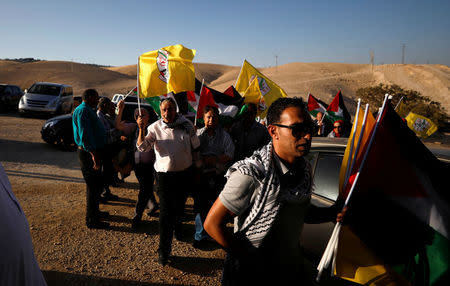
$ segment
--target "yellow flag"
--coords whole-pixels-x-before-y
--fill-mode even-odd
[[[248,87],[243,94],[244,99],[244,103],[253,103],[258,105],[261,99],[261,93],[258,82],[257,80],[253,80],[251,84]]]
[[[339,178],[339,188],[340,194],[342,194],[345,181],[345,176],[347,168],[351,163],[353,159],[357,162],[357,159],[361,157],[365,148],[364,147],[368,142],[371,133],[375,125],[375,120],[372,114],[368,112],[365,126],[357,156],[355,159],[356,148],[361,135],[361,131],[364,117],[364,112],[360,107],[358,115],[358,118],[355,118],[351,132],[347,144],[341,166]],[[353,135],[353,130],[357,127],[353,144],[353,149],[351,146]],[[350,157],[350,149],[352,149],[352,153]],[[355,163],[353,168],[358,167]],[[352,170],[349,170],[350,174]]]
[[[277,99],[281,97],[287,97],[286,93],[280,87],[245,60],[244,62],[236,84],[235,89],[240,93],[244,95],[244,101],[246,96],[246,92],[249,87],[256,82],[258,83],[260,93],[262,98],[257,102],[260,115],[261,118],[265,117],[268,107]]]
[[[430,119],[420,115],[410,112],[406,118],[405,118],[407,122],[408,127],[415,132],[417,136],[424,138],[426,138],[436,132],[438,128],[436,124],[431,121]]]
[[[338,249],[336,259],[336,266],[334,270],[335,275],[341,278],[364,285],[377,286],[391,286],[410,285],[407,281],[393,270],[380,259],[351,231],[349,227],[344,225],[341,229],[338,242]]]
[[[139,96],[145,98],[163,95],[171,92],[176,93],[186,91],[195,90],[195,79],[194,66],[192,61],[197,51],[189,49],[179,44],[152,51],[142,54],[139,58]]]
[[[406,104],[405,106],[403,99],[398,105],[395,110],[399,115],[399,116],[404,117],[407,113],[406,108]]]

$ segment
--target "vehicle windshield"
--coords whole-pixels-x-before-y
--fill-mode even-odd
[[[3,93],[4,89],[5,91],[5,86],[1,85],[0,86],[0,93]]]
[[[60,86],[46,85],[33,85],[28,92],[29,93],[41,94],[54,96],[58,96],[60,92],[61,87]]]

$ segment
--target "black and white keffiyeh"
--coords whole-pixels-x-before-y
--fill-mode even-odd
[[[245,235],[253,246],[257,248],[260,246],[264,238],[272,227],[275,220],[279,212],[282,200],[280,198],[281,190],[279,177],[275,169],[273,157],[273,146],[271,141],[269,144],[254,152],[252,156],[243,160],[237,162],[231,166],[225,176],[227,179],[233,172],[237,171],[241,173],[252,177],[259,182],[260,187],[254,191],[258,191],[254,202],[251,206],[248,215],[237,231]],[[310,198],[312,189],[311,168],[309,163],[304,159],[304,173],[303,178],[295,188],[283,193],[283,197],[289,196],[289,200],[301,200],[308,196]]]
[[[169,123],[162,121],[170,128],[181,128],[185,130],[191,136],[195,134],[195,131],[193,126],[191,122],[182,115],[181,114],[177,114],[177,115],[174,122],[170,123]]]

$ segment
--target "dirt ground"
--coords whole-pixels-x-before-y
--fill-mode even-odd
[[[206,250],[199,250],[192,247],[194,229],[193,220],[193,200],[188,198],[183,226],[184,236],[182,241],[174,240],[171,260],[168,266],[162,267],[157,263],[158,231],[158,216],[150,217],[144,214],[142,227],[135,231],[130,227],[138,192],[138,183],[133,174],[119,188],[112,188],[112,192],[120,197],[119,200],[100,205],[100,209],[112,214],[108,221],[111,225],[107,230],[88,230],[85,225],[85,186],[75,152],[62,151],[44,142],[41,138],[40,131],[45,121],[43,118],[24,118],[15,113],[0,114],[0,161],[3,165],[9,178],[14,192],[27,216],[36,257],[49,286],[58,285],[219,285],[225,252],[211,241]],[[334,278],[325,277],[319,285],[348,285],[348,282],[338,281]],[[308,263],[307,270],[312,278],[313,265]],[[450,137],[446,135],[447,145]]]
[[[107,220],[112,226],[106,230],[90,230],[85,227],[85,186],[78,163],[76,152],[67,152],[61,151],[46,143],[41,138],[40,131],[46,119],[23,118],[14,113],[0,114],[0,159],[11,182],[14,192],[26,214],[30,227],[36,257],[49,286],[51,285],[218,285],[225,252],[212,242],[205,252],[192,247],[194,229],[192,207],[192,200],[188,199],[183,227],[184,233],[183,241],[174,240],[171,263],[164,268],[157,263],[158,231],[158,218],[144,215],[142,227],[135,232],[130,227],[138,192],[137,179],[132,175],[126,179],[124,184],[117,188],[112,188],[112,192],[120,197],[119,200],[100,205],[101,210],[108,211],[112,216]]]

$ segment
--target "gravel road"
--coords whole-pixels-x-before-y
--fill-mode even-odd
[[[198,250],[192,247],[194,227],[193,223],[192,200],[188,199],[183,226],[184,234],[183,241],[174,240],[171,263],[163,268],[157,263],[158,229],[158,218],[144,215],[144,223],[137,231],[133,231],[130,227],[138,192],[137,180],[133,175],[127,178],[125,183],[117,188],[112,188],[112,192],[120,197],[120,201],[114,201],[100,206],[101,210],[109,211],[111,216],[108,220],[112,226],[106,230],[88,230],[84,224],[85,210],[85,186],[78,163],[76,152],[67,152],[61,151],[43,142],[40,135],[40,131],[45,119],[23,118],[14,113],[0,114],[0,159],[12,184],[13,190],[26,214],[30,227],[35,253],[40,266],[49,285],[219,285],[222,264],[225,253],[212,241],[206,251]]]

